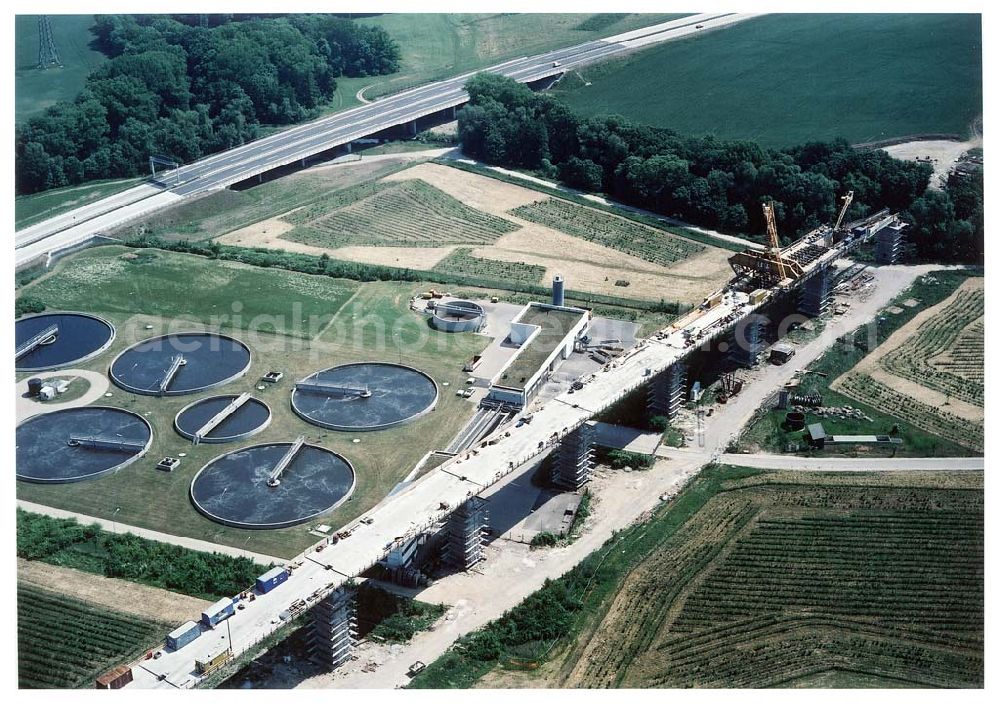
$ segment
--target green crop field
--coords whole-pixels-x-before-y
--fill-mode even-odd
[[[440,246],[452,244],[488,244],[519,227],[510,221],[475,210],[424,181],[413,179],[400,181],[373,181],[336,192],[319,202],[300,209],[282,218],[298,227],[283,235],[283,239],[320,247],[333,248],[349,245],[364,246]]]
[[[624,59],[582,69],[562,81],[554,91],[574,109],[586,115],[612,113],[686,134],[752,139],[776,147],[841,136],[855,143],[929,133],[967,134],[969,124],[982,113],[981,17],[975,14],[934,15],[913,13],[888,15],[769,15],[697,37],[655,46]]]
[[[705,250],[703,246],[689,240],[638,223],[632,220],[586,207],[581,207],[560,199],[550,198],[516,208],[510,214],[628,254],[652,263],[668,266]]]
[[[171,628],[170,624],[160,623],[98,607],[77,599],[26,584],[17,585],[18,688],[92,688],[96,678],[113,667],[137,657],[145,650],[162,642],[163,634]]]
[[[511,59],[583,43],[683,16],[676,14],[523,14],[401,13],[357,19],[359,23],[382,26],[399,45],[402,59],[400,72],[387,76],[338,79],[338,89],[332,109],[342,109],[357,105],[356,92],[364,87],[364,98],[371,99],[427,82],[481,69]]]
[[[716,465],[707,468],[652,518],[617,535],[577,567],[487,627],[467,637],[413,681],[418,686],[646,688],[813,686],[832,677],[845,687],[980,687],[984,677],[984,501],[982,472],[918,472],[834,474],[760,471]]]
[[[472,277],[480,277],[491,280],[534,284],[538,284],[545,272],[545,267],[521,262],[501,261],[478,257],[471,255],[472,248],[457,248],[434,266],[433,270],[444,273],[459,274]]]
[[[984,338],[983,334],[984,292],[980,289],[958,291],[957,297],[945,308],[923,323],[918,330],[901,345],[881,359],[881,365],[893,374],[981,407],[984,402]]]
[[[316,541],[307,529],[318,524],[344,525],[378,502],[407,475],[427,451],[446,447],[457,429],[475,412],[474,404],[447,391],[464,383],[463,361],[483,350],[489,340],[479,335],[437,332],[407,306],[410,298],[430,285],[422,282],[358,282],[210,260],[203,257],[152,250],[145,261],[121,258],[137,250],[108,246],[87,250],[58,262],[53,272],[21,288],[19,294],[37,295],[51,306],[97,312],[117,326],[117,336],[109,350],[79,367],[104,374],[115,355],[134,342],[163,332],[203,329],[214,313],[233,316],[233,303],[242,303],[241,318],[212,326],[248,343],[254,356],[246,376],[221,388],[191,395],[158,398],[131,395],[111,385],[113,396],[101,402],[143,413],[153,426],[154,444],[145,458],[110,476],[74,484],[46,485],[17,482],[18,499],[177,535],[191,537],[287,559]],[[292,441],[299,436],[346,456],[356,468],[357,482],[353,496],[333,512],[304,525],[276,530],[240,530],[209,521],[191,506],[188,486],[203,464],[227,451],[263,441]],[[313,372],[340,363],[362,361],[402,362],[427,372],[442,389],[434,411],[412,423],[380,432],[350,433],[330,431],[305,423],[289,407],[291,384]],[[193,445],[173,431],[174,416],[186,404],[210,395],[248,391],[265,401],[272,410],[272,421],[265,433],[231,445]],[[187,456],[172,474],[153,469],[161,456],[176,456],[183,451]],[[283,371],[287,380],[257,391],[258,378],[274,369]],[[301,314],[310,309],[319,317]]]
[[[38,17],[34,15],[16,15],[15,20],[15,121],[20,122],[40,112],[59,101],[73,100],[82,88],[89,73],[106,59],[103,54],[90,48],[89,44],[95,38],[90,29],[94,23],[94,15],[51,15],[50,19],[54,41],[63,65],[42,70],[37,68],[39,43],[38,32]]]

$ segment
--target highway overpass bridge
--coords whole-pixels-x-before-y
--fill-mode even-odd
[[[53,254],[76,247],[100,235],[190,198],[232,185],[278,168],[294,164],[354,141],[400,127],[415,131],[418,120],[434,115],[451,113],[469,99],[463,87],[471,72],[450,79],[422,86],[260,139],[160,174],[160,178],[21,230],[15,234],[15,265],[21,267]],[[627,53],[641,47],[732,25],[757,15],[743,13],[703,13],[536,56],[516,59],[485,69],[530,85],[550,80],[572,69]]]
[[[465,451],[396,491],[344,529],[350,535],[330,544],[328,539],[291,561],[297,565],[287,582],[251,602],[242,600],[245,608],[178,651],[164,651],[159,657],[134,663],[134,679],[129,688],[190,688],[203,679],[196,671],[196,660],[216,656],[220,646],[228,646],[237,656],[284,625],[289,617],[313,608],[320,614],[320,646],[328,660],[342,655],[349,644],[350,611],[344,604],[351,596],[342,587],[388,556],[392,550],[439,526],[453,514],[461,516],[483,491],[509,474],[528,470],[537,456],[556,447],[561,453],[586,451],[588,441],[580,436],[590,419],[638,389],[670,379],[690,354],[733,330],[774,300],[807,289],[818,276],[825,276],[835,260],[887,230],[901,226],[895,216],[884,212],[837,230],[822,227],[782,250],[782,255],[802,262],[803,277],[767,288],[757,288],[754,280],[738,274],[724,290],[706,299],[705,303],[583,380],[583,388],[551,399],[534,412],[530,423],[501,426],[471,450]]]

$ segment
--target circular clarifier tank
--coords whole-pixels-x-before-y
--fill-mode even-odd
[[[145,454],[153,440],[151,426],[139,415],[119,408],[92,406],[60,410],[35,416],[21,423],[16,430],[16,477],[21,480],[42,483],[66,483],[92,479],[120,469],[137,460]]]
[[[431,325],[436,329],[449,332],[457,332],[478,331],[483,325],[485,320],[483,308],[472,301],[457,300],[444,303],[438,303],[430,320]]]
[[[179,333],[155,337],[136,344],[122,352],[112,363],[110,374],[115,384],[134,393],[148,395],[180,395],[193,393],[219,386],[242,376],[250,366],[251,356],[249,348],[241,342],[230,337],[211,333]]]
[[[302,523],[332,510],[350,495],[355,486],[355,472],[349,461],[334,452],[314,445],[285,442],[255,445],[222,455],[205,465],[194,478],[191,485],[191,498],[196,508],[209,518],[226,525],[254,529],[280,528]]]
[[[114,341],[115,329],[110,323],[96,316],[74,312],[46,313],[24,317],[15,321],[15,366],[17,371],[38,371],[62,368],[88,360],[105,350]]]
[[[402,365],[387,363],[368,362],[342,365],[317,372],[299,382],[292,393],[291,403],[294,411],[306,420],[321,427],[344,431],[370,431],[384,429],[413,420],[433,409],[438,397],[437,385],[428,375],[416,369]]]
[[[178,433],[188,439],[196,440],[200,443],[222,443],[242,440],[259,433],[267,427],[271,419],[270,409],[264,402],[246,395],[219,395],[197,401],[182,409],[175,418],[175,427]]]

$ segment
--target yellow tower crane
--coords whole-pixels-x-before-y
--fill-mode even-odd
[[[785,270],[785,266],[781,251],[774,215],[773,204],[769,202],[764,202],[762,206],[766,222],[770,245],[770,252],[777,269],[779,281],[783,281],[788,278]]]
[[[854,195],[854,191],[852,190],[845,195],[841,197],[842,203],[843,203],[834,226],[834,230],[838,230],[840,229],[845,215],[849,207],[853,200]]]

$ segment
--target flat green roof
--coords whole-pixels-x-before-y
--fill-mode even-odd
[[[584,311],[576,311],[540,306],[530,306],[517,322],[532,325],[538,325],[541,329],[531,341],[520,349],[513,361],[496,382],[497,385],[522,390],[529,380],[564,339],[585,313]]]

